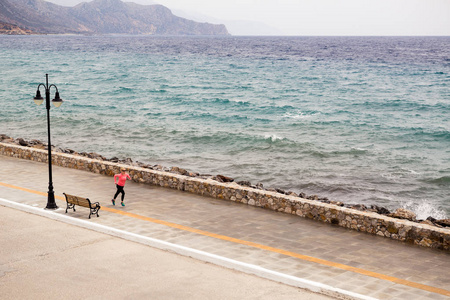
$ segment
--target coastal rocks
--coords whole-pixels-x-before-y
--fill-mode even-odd
[[[387,209],[383,207],[380,207],[375,205],[371,205],[371,208],[370,209],[375,212],[379,214],[386,215],[390,214],[390,211]]]
[[[387,215],[390,217],[401,219],[404,219],[412,221],[416,221],[416,214],[406,209],[402,208],[399,208],[393,213]]]
[[[319,199],[318,195],[309,195],[311,196],[307,196],[306,199],[313,200],[319,200]]]
[[[24,146],[28,146],[29,145],[28,142],[27,142],[21,138],[19,138],[18,141],[19,145]]]
[[[216,175],[213,179],[219,182],[233,182],[234,180],[233,178],[222,175]]]
[[[263,190],[264,188],[263,183],[260,182],[256,184],[255,187],[257,189]]]
[[[247,181],[240,181],[236,183],[240,185],[242,186],[251,187],[251,182]]]
[[[12,138],[4,134],[0,134],[0,142],[4,142],[6,140],[13,140]]]
[[[102,160],[106,160],[106,158],[101,155],[100,154],[91,152],[91,153],[82,152],[78,154],[81,156],[84,156],[93,159]],[[68,149],[67,152],[64,149],[60,152],[66,153],[68,152],[72,154],[76,152],[75,151]]]
[[[450,219],[443,219],[439,220],[436,220],[435,223],[444,227],[450,227]]]
[[[172,167],[169,172],[178,174],[183,175],[187,175],[190,173],[186,170],[178,167]]]
[[[171,168],[170,168],[169,172],[186,176],[193,177],[197,177],[200,175],[197,173],[191,172],[181,168],[177,167],[173,167]],[[164,168],[162,166],[158,166],[160,170],[163,170]]]
[[[367,207],[365,205],[361,204],[358,204],[350,206],[351,209],[355,209],[361,211],[366,211],[367,209]]]

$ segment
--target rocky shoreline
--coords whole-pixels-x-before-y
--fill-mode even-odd
[[[403,208],[399,208],[392,212],[385,208],[375,205],[368,206],[361,204],[353,204],[349,205],[338,201],[334,201],[330,200],[326,197],[321,197],[317,195],[307,195],[303,192],[297,193],[276,188],[265,188],[261,182],[254,185],[248,181],[240,181],[236,182],[233,178],[222,175],[201,174],[196,172],[192,172],[179,167],[167,167],[159,165],[151,165],[136,161],[135,162],[130,158],[121,159],[114,157],[109,159],[97,153],[78,152],[71,149],[52,146],[52,151],[62,153],[86,157],[92,159],[116,163],[154,170],[161,171],[192,177],[197,177],[203,179],[211,179],[223,183],[235,182],[239,185],[246,187],[273,192],[334,205],[365,212],[372,212],[394,218],[408,220],[413,222],[435,226],[441,228],[446,227],[450,227],[450,219],[444,219],[438,220],[430,216],[425,220],[418,220],[415,213]],[[0,142],[7,143],[44,150],[47,150],[47,144],[38,140],[27,141],[22,138],[13,138],[4,134],[0,134]]]

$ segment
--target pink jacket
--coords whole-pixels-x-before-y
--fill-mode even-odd
[[[124,186],[127,179],[130,180],[131,180],[131,176],[130,178],[129,174],[125,173],[124,175],[120,174],[118,174],[114,175],[114,180],[115,184],[119,185],[120,186]],[[116,178],[118,178],[118,180],[116,183]]]

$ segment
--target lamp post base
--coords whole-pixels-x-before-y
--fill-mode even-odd
[[[56,204],[54,194],[53,192],[48,192],[48,197],[47,206],[44,208],[53,210],[55,209],[58,209],[58,206]]]

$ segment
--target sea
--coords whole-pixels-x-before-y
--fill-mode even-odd
[[[47,140],[46,110],[44,105],[37,107],[33,101],[38,85],[45,82],[45,74],[49,75],[52,99],[57,88],[64,102],[61,107],[50,109],[52,145],[81,152],[95,152],[107,157],[127,158],[152,165],[175,166],[203,174],[222,175],[274,188],[323,197],[348,204],[378,205],[393,210],[402,207],[414,211],[419,219],[450,217],[450,37],[256,37],[140,36],[118,35],[96,36],[58,35],[0,36],[0,133],[17,138]]]

